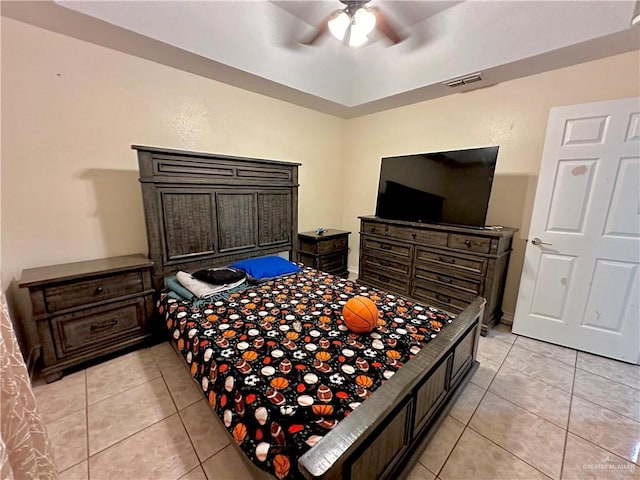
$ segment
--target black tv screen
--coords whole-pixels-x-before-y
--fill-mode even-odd
[[[383,218],[419,222],[484,227],[498,151],[498,146],[382,158],[376,212],[376,216]]]

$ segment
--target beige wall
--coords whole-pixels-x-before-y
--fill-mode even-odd
[[[503,83],[492,87],[445,97],[350,120],[347,124],[345,152],[343,227],[355,232],[359,229],[357,216],[374,214],[381,157],[491,145],[500,145],[495,179],[490,200],[487,224],[519,227],[510,264],[503,307],[506,312],[513,313],[522,269],[524,249],[528,231],[548,115],[551,107],[635,96],[640,95],[640,57],[637,51]],[[358,235],[352,235],[349,265],[356,266],[358,262]]]
[[[116,255],[147,251],[147,247],[136,155],[129,145],[138,144],[300,162],[299,226],[303,229],[342,224],[340,201],[343,189],[335,172],[341,170],[344,120],[270,98],[2,17],[2,276],[18,315],[24,314],[24,294],[13,285],[23,268]]]
[[[3,203],[3,255],[4,279],[9,281],[19,276],[23,268],[60,262],[147,251],[136,156],[130,145],[140,144],[300,162],[300,227],[305,229],[321,225],[339,225],[342,220],[338,199],[342,194],[341,183],[334,173],[341,168],[344,120],[316,112],[2,17],[2,65]]]

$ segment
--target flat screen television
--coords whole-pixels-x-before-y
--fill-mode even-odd
[[[382,158],[376,212],[376,217],[417,222],[484,227],[499,146],[486,147]]]

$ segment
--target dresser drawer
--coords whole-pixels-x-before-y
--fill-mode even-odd
[[[465,306],[478,296],[477,293],[468,291],[454,286],[434,282],[418,278],[416,278],[414,282],[414,287],[436,292],[441,297],[441,301],[445,301],[446,298],[446,303],[452,303],[452,299],[456,299],[462,301]]]
[[[408,286],[410,296],[426,304],[441,308],[454,313],[459,313],[474,299],[479,296],[487,298],[482,320],[482,335],[502,317],[502,303],[510,254],[516,229],[505,227],[497,229],[482,229],[460,226],[402,221],[373,216],[361,216],[360,221],[361,230],[360,251],[360,280],[369,281],[377,287],[393,289],[400,286],[385,285],[385,276]],[[463,365],[460,371],[466,370]]]
[[[44,288],[44,294],[48,312],[53,312],[86,304],[93,303],[126,295],[138,293],[144,290],[142,275],[140,271],[100,276],[85,280],[64,283]]]
[[[381,288],[385,290],[393,290],[394,292],[408,294],[408,277],[400,276],[387,272],[382,271],[381,269],[364,266],[364,269],[359,272],[360,279],[363,283],[370,284]]]
[[[416,251],[416,267],[422,267],[425,269],[433,271],[440,271],[451,274],[455,276],[459,275],[470,276],[468,275],[479,276],[483,275],[486,269],[487,260],[483,258],[477,258],[460,256],[441,253],[435,250],[434,251],[419,247]]]
[[[115,343],[124,338],[131,339],[138,333],[144,333],[146,326],[147,311],[151,309],[151,305],[147,306],[146,302],[151,302],[151,296],[135,298],[131,300],[77,311],[73,313],[57,316],[50,319],[53,338],[57,356],[61,359]]]
[[[389,226],[388,232],[388,236],[391,237],[435,246],[447,246],[448,238],[448,234],[445,232],[441,232],[433,230],[424,230],[413,228],[397,226]]]
[[[377,251],[365,248],[362,252],[362,260],[364,265],[372,268],[402,276],[408,276],[410,271],[410,266],[409,259],[389,255],[382,257]]]
[[[365,233],[379,235],[384,235],[388,229],[388,225],[382,225],[375,222],[363,221],[361,223],[361,229],[362,233]]]
[[[396,239],[404,241],[410,241],[429,245],[446,247],[448,244],[448,233],[439,231],[426,229],[420,229],[395,225],[384,225],[373,222],[362,221],[362,232],[387,237],[391,239]]]
[[[479,279],[457,277],[445,274],[441,271],[434,271],[417,264],[415,270],[415,278],[417,279],[429,281],[439,284],[453,287],[476,295],[481,294],[482,281]]]
[[[401,257],[410,258],[411,252],[411,246],[408,245],[395,243],[370,237],[364,237],[362,243],[364,249],[376,250],[375,254],[378,255],[391,253]]]
[[[470,302],[441,293],[437,288],[427,288],[416,283],[412,288],[410,296],[427,304],[444,309],[446,311],[453,313],[459,313],[467,307]]]
[[[448,241],[448,247],[454,249],[463,250],[480,253],[490,253],[491,240],[490,238],[468,235],[450,233]]]

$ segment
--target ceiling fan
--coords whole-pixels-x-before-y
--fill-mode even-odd
[[[352,47],[358,47],[364,45],[368,40],[368,35],[376,28],[395,45],[405,39],[392,26],[383,12],[377,7],[368,6],[369,0],[338,0],[346,6],[333,12],[319,24],[313,36],[302,43],[313,46],[328,31],[337,39]]]

